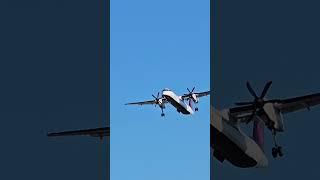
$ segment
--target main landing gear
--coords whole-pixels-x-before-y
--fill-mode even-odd
[[[161,113],[162,111],[161,116],[162,117],[166,116],[165,115],[163,111],[163,108],[161,108]]]
[[[196,106],[195,111],[198,111],[198,108]]]
[[[280,158],[281,157],[283,156],[282,147],[280,146],[278,146],[276,138],[276,132],[273,128],[272,133],[274,142],[275,146],[275,147],[272,148],[272,154],[273,158],[277,158],[278,154]]]

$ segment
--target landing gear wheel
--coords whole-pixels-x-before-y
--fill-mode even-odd
[[[195,111],[198,111],[198,108],[195,108]]]
[[[276,158],[279,154],[279,157],[282,157],[284,155],[282,151],[282,147],[280,146],[275,146],[277,147],[273,147],[272,150],[272,154],[273,158]]]
[[[160,107],[161,109],[161,117],[164,117],[165,115],[163,111],[164,107]]]

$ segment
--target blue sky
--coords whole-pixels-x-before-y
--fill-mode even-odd
[[[162,119],[160,109],[153,106],[125,106],[124,104],[131,101],[152,100],[152,95],[167,87],[179,94],[186,93],[188,88],[195,86],[197,91],[205,91],[210,89],[210,76],[209,7],[209,1],[153,1],[141,0],[135,1],[123,0],[111,1],[111,27],[110,31],[111,41],[111,94],[110,98],[111,110],[111,161],[111,179],[175,179],[209,179],[210,166],[209,153],[209,97],[201,98],[199,105],[199,112],[192,116],[181,115],[170,105],[165,109],[166,117]]]

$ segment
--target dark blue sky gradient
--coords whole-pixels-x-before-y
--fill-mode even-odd
[[[99,58],[101,58],[101,38],[102,34],[101,23],[101,1],[73,1],[52,0],[46,1],[34,0],[28,1],[17,0],[13,1],[4,1],[0,3],[0,14],[1,22],[0,35],[1,39],[0,68],[0,85],[1,153],[1,169],[0,179],[96,179],[105,178],[107,170],[106,165],[106,141],[101,142],[97,139],[84,137],[77,137],[50,139],[46,136],[47,131],[53,131],[99,127],[107,125],[106,120],[101,118],[101,109],[105,108],[99,102],[99,87],[106,85],[99,85]]]

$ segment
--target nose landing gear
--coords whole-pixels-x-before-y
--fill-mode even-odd
[[[275,146],[275,147],[272,148],[272,154],[273,158],[277,158],[278,154],[280,158],[281,157],[284,155],[282,151],[282,147],[280,146],[278,146],[276,138],[276,132],[273,128],[272,133],[274,142]]]
[[[195,111],[198,111],[198,108],[196,106]]]

